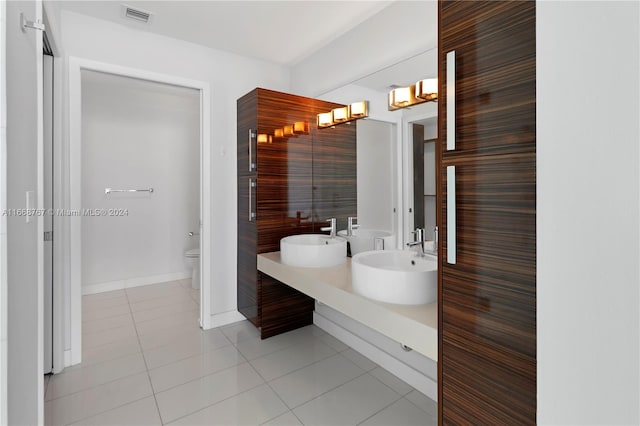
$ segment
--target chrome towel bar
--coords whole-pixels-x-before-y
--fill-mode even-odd
[[[153,193],[154,189],[153,188],[141,189],[121,189],[105,188],[105,194],[116,193],[129,193],[144,192]]]

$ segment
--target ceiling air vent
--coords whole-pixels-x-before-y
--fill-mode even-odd
[[[123,4],[124,17],[135,20],[139,22],[148,23],[151,18],[151,13],[143,10],[134,8]]]

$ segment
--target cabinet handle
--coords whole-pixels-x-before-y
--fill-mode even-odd
[[[256,169],[256,165],[254,161],[253,160],[253,142],[255,137],[256,139],[256,133],[251,129],[249,129],[248,138],[248,152],[249,170],[250,172],[255,170]]]
[[[456,122],[455,124],[456,115],[456,53],[454,49],[446,54],[446,109],[447,131],[446,143],[447,151],[456,150]]]
[[[447,262],[450,264],[456,264],[456,187],[456,171],[455,166],[447,166]]]
[[[249,199],[248,204],[248,221],[251,222],[256,217],[256,213],[253,210],[253,188],[255,188],[256,184],[251,177],[248,180],[249,184],[249,188],[248,195]]]

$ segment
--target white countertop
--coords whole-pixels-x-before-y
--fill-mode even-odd
[[[282,282],[344,314],[436,361],[438,352],[438,340],[437,303],[422,305],[401,305],[379,302],[354,293],[351,283],[351,259],[347,258],[346,264],[329,268],[307,268],[287,266],[281,263],[280,252],[258,254],[257,261],[258,270]]]

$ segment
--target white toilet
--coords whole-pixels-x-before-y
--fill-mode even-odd
[[[191,266],[192,270],[192,289],[200,289],[200,248],[195,248],[186,251],[185,256],[187,263]]]

